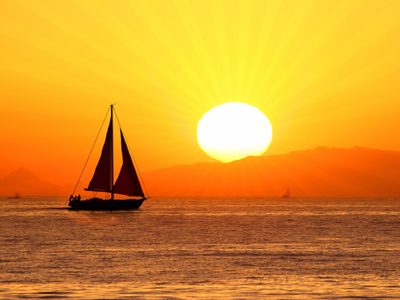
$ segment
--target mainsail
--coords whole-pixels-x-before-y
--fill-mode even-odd
[[[87,189],[84,190],[92,191],[111,192],[112,190],[112,181],[111,177],[112,169],[111,171],[112,165],[112,132],[113,128],[112,121],[111,117],[107,133],[106,139],[103,147],[101,156],[92,179]]]
[[[91,191],[111,192],[111,199],[114,199],[114,193],[123,195],[141,197],[145,198],[142,188],[125,140],[121,129],[120,128],[121,142],[121,146],[123,162],[118,178],[114,185],[113,180],[113,106],[111,106],[111,116],[106,138],[102,151],[102,153],[91,182],[86,190]]]
[[[117,180],[114,186],[114,193],[121,194],[129,196],[138,196],[145,197],[139,180],[128,149],[122,132],[120,129],[121,140],[121,144],[123,163],[121,170]]]

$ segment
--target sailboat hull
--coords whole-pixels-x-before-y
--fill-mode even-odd
[[[74,200],[69,202],[70,209],[75,210],[92,210],[90,211],[99,210],[104,210],[108,211],[115,210],[130,210],[137,209],[141,206],[145,199],[138,199],[116,200],[105,200],[97,198],[79,201]]]

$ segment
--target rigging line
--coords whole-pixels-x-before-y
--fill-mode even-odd
[[[89,155],[85,163],[82,171],[79,177],[78,181],[72,194],[73,196],[77,188],[83,173],[85,169],[91,154],[93,150],[100,133],[106,119],[109,111],[110,111],[110,107],[107,111],[106,115],[103,121],[99,131],[94,142],[89,154]]]
[[[137,173],[139,174],[139,177],[146,193],[148,197],[147,198],[149,197],[149,194],[145,185],[143,179],[141,175],[141,173],[133,155],[131,155],[132,160],[133,158],[134,165],[135,165],[137,169]],[[117,119],[118,124],[122,132],[122,127],[119,121],[118,115],[117,115],[115,107],[114,108],[114,112]],[[125,138],[126,145],[127,143],[128,150],[129,150],[131,154],[132,152],[130,148],[129,144]]]

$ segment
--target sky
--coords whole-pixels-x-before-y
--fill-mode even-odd
[[[400,151],[400,20],[400,1],[338,1],[251,1],[185,0],[179,1],[155,0],[131,1],[16,0],[0,2],[0,107],[1,117],[0,178],[21,167],[27,168],[43,179],[56,184],[76,183],[110,104],[114,104],[126,138],[140,172],[173,166],[215,160],[206,155],[198,145],[196,134],[198,122],[205,113],[217,105],[229,102],[242,102],[257,107],[269,118],[273,129],[272,143],[264,155],[275,155],[322,146],[344,148],[359,146],[378,149]],[[95,165],[99,149],[94,151],[88,167]]]

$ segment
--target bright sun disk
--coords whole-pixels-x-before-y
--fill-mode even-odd
[[[228,162],[246,157],[251,155],[256,156],[260,155],[266,151],[272,139],[272,127],[267,117],[258,109],[250,105],[243,103],[232,102],[220,105],[213,108],[203,115],[198,124],[197,131],[198,142],[201,148],[210,156],[223,162]]]

